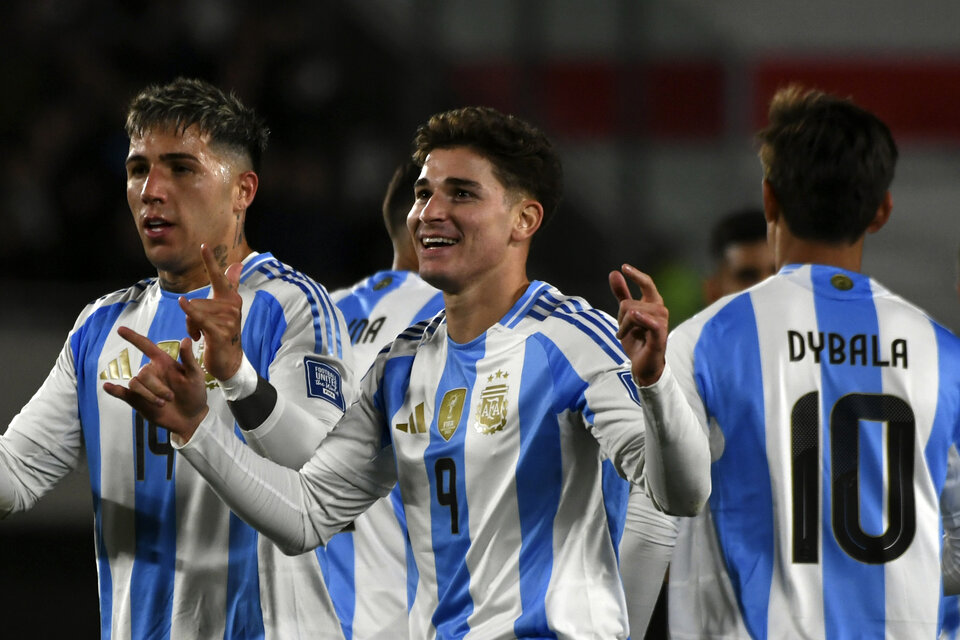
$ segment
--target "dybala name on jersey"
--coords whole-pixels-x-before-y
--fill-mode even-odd
[[[908,368],[908,344],[906,339],[898,338],[890,341],[887,359],[883,356],[879,335],[873,334],[856,334],[849,337],[833,332],[825,332],[787,330],[787,337],[791,362],[800,361],[807,357],[813,357],[815,363],[820,363],[823,357],[830,364],[846,364],[863,366]]]

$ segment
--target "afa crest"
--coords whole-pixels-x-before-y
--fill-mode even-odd
[[[480,394],[480,402],[477,407],[476,414],[475,427],[478,432],[484,434],[491,434],[502,430],[506,424],[508,405],[507,394],[509,390],[506,380],[509,374],[498,370],[495,374],[491,374],[488,378],[488,384]]]

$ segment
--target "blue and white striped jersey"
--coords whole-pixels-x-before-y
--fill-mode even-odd
[[[388,497],[380,499],[355,520],[352,527],[334,536],[326,546],[316,551],[324,562],[324,576],[347,639],[382,638],[400,639],[407,637],[407,614],[408,610],[406,529],[399,489],[394,489]],[[443,307],[442,293],[426,283],[415,273],[408,271],[380,271],[349,288],[332,292],[331,296],[344,316],[354,350],[355,369],[359,378],[366,372],[380,350],[406,328],[436,315]]]
[[[711,436],[713,491],[704,514],[692,520],[677,544],[669,580],[670,627],[673,638],[936,638],[941,587],[940,555],[943,531],[939,503],[946,476],[949,447],[960,440],[960,340],[922,312],[862,274],[822,265],[787,265],[779,274],[740,294],[724,298],[675,329],[668,341],[668,363]]]
[[[200,475],[175,452],[163,427],[148,423],[129,406],[102,391],[103,380],[121,383],[137,373],[144,356],[116,334],[117,326],[131,326],[177,358],[180,340],[186,336],[185,317],[177,302],[180,295],[163,291],[153,278],[95,300],[80,314],[49,377],[0,438],[0,512],[26,510],[85,457],[92,490],[103,638],[275,638],[342,638],[316,559],[311,553],[289,558],[230,511]],[[292,402],[332,422],[341,415],[355,385],[348,368],[351,350],[343,321],[323,287],[267,254],[253,254],[245,260],[239,291],[243,299],[242,341],[252,366]],[[235,424],[215,379],[207,381],[209,406],[229,424]],[[210,296],[210,286],[185,295],[194,298]],[[203,341],[194,345],[202,361]]]
[[[661,440],[645,429],[644,414],[612,317],[541,282],[533,282],[503,318],[474,340],[461,345],[449,339],[443,313],[400,334],[389,349],[381,352],[363,381],[361,395],[299,473],[272,464],[224,437],[215,417],[207,417],[181,451],[237,511],[289,551],[310,548],[330,539],[340,528],[399,483],[416,573],[407,575],[414,598],[409,618],[410,638],[627,638],[626,606],[616,559],[629,486],[625,481],[609,482],[609,463],[633,482],[645,477],[654,488],[663,487],[679,505],[689,501],[667,481],[673,463],[658,466],[663,450],[646,459],[645,448]],[[676,421],[667,417],[663,438],[707,448],[698,428],[671,431]],[[702,494],[707,483],[705,466],[690,465],[691,490]],[[284,398],[280,398],[263,428],[284,419]],[[680,410],[690,410],[680,398]]]

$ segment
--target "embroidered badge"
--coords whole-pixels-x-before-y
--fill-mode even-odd
[[[490,434],[502,430],[506,423],[507,417],[508,401],[506,397],[509,390],[506,380],[509,374],[498,370],[495,374],[491,374],[488,378],[488,383],[480,395],[480,401],[477,407],[476,414],[475,427],[478,432],[484,434]]]
[[[442,437],[448,442],[459,425],[461,418],[467,389],[463,388],[457,388],[446,392],[442,400],[439,409],[437,422],[439,431]]]
[[[307,391],[307,397],[321,398],[329,402],[343,411],[345,410],[345,400],[343,395],[341,375],[333,366],[307,355],[304,359]]]

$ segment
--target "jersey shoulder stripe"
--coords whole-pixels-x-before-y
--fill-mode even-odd
[[[319,352],[328,352],[339,358],[343,357],[343,338],[334,303],[323,286],[301,272],[278,260],[268,253],[257,256],[244,268],[240,281],[254,288],[271,290],[271,283],[282,282],[297,288],[305,297],[311,314]],[[264,281],[256,282],[261,277]]]

